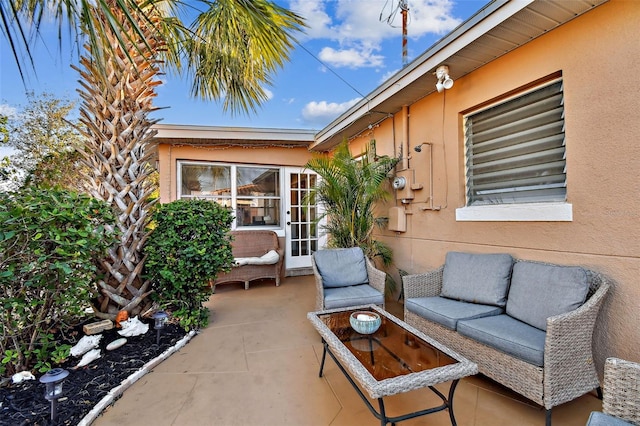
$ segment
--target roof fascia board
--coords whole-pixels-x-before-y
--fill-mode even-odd
[[[266,128],[252,128],[230,127],[178,125],[165,125],[159,124],[152,127],[158,131],[154,138],[161,139],[183,139],[187,138],[191,139],[212,140],[218,139],[241,140],[259,140],[282,141],[302,141],[313,142],[315,131],[311,130],[305,130]]]
[[[465,47],[535,1],[536,0],[496,0],[483,8],[417,58],[410,64],[347,111],[315,135],[317,140],[309,149],[316,149],[321,148],[323,142],[332,137],[346,128],[364,115],[374,111],[377,106],[397,93],[405,87],[427,73]]]

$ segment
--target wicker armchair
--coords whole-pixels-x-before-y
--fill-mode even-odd
[[[602,412],[592,412],[586,425],[595,426],[640,425],[640,364],[635,362],[627,361],[617,358],[608,358],[605,363],[604,373],[603,406]]]
[[[408,311],[405,304],[404,315],[405,321],[477,364],[479,372],[508,387],[536,403],[546,407],[546,424],[551,425],[551,408],[572,400],[594,389],[599,389],[600,384],[593,361],[592,344],[592,336],[598,313],[610,286],[608,280],[603,276],[592,271],[588,271],[590,289],[585,303],[574,311],[548,318],[544,354],[544,367],[539,367],[461,335],[455,331]],[[407,276],[403,277],[404,297],[409,298],[437,296],[441,293],[444,265],[438,269],[427,273]]]
[[[251,264],[235,267],[228,272],[224,273],[220,273],[212,284],[212,291],[215,291],[216,286],[223,283],[234,282],[243,282],[245,285],[245,289],[249,289],[249,282],[256,279],[271,278],[275,280],[276,287],[280,285],[280,279],[284,256],[284,252],[279,246],[278,238],[276,232],[265,230],[249,230],[245,231],[230,231],[233,237],[232,246],[232,250],[234,258],[260,257],[271,250],[275,250],[279,256],[279,260],[274,264]]]
[[[370,260],[363,255],[362,251],[358,248],[351,249],[338,249],[320,250],[326,252],[332,251],[336,253],[344,253],[349,250],[359,251],[356,256],[361,256],[364,260],[369,284],[346,286],[340,289],[333,288],[327,289],[323,281],[323,277],[319,270],[316,258],[317,252],[312,257],[312,264],[316,285],[316,310],[320,311],[331,308],[354,306],[370,304],[375,304],[381,306],[384,310],[384,301],[386,273],[375,268]],[[340,273],[342,271],[353,270],[354,266],[350,261],[349,256],[338,256],[342,264],[338,264],[332,265],[335,272]],[[336,290],[345,296],[340,300],[336,300],[335,295]],[[326,298],[329,292],[331,301],[328,306]]]

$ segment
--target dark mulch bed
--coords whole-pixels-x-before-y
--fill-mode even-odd
[[[0,425],[75,425],[82,420],[101,399],[112,389],[120,385],[122,381],[137,371],[149,361],[157,357],[169,348],[173,346],[187,334],[182,328],[174,324],[167,324],[161,335],[160,344],[156,346],[156,332],[151,322],[148,333],[140,336],[128,337],[125,345],[112,351],[106,351],[106,345],[120,337],[115,329],[104,331],[99,346],[102,350],[102,357],[83,367],[73,370],[81,358],[72,358],[60,366],[70,372],[63,384],[64,395],[57,404],[57,420],[54,424],[50,421],[51,405],[44,397],[45,385],[39,382],[40,373],[36,374],[36,379],[0,387]]]

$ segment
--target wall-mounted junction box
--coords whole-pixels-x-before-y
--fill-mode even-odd
[[[404,207],[390,207],[388,214],[389,221],[388,222],[388,230],[398,232],[406,232],[406,215]]]

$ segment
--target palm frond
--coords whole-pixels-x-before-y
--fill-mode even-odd
[[[334,150],[331,156],[317,155],[306,163],[306,168],[315,171],[321,178],[311,192],[325,208],[326,223],[324,230],[329,236],[328,246],[333,247],[361,247],[370,258],[380,256],[387,266],[391,261],[391,251],[382,243],[373,239],[374,227],[384,224],[385,218],[376,217],[374,210],[377,203],[389,196],[384,184],[389,172],[398,162],[397,158],[375,156],[367,149],[360,159],[354,159],[345,140]]]

